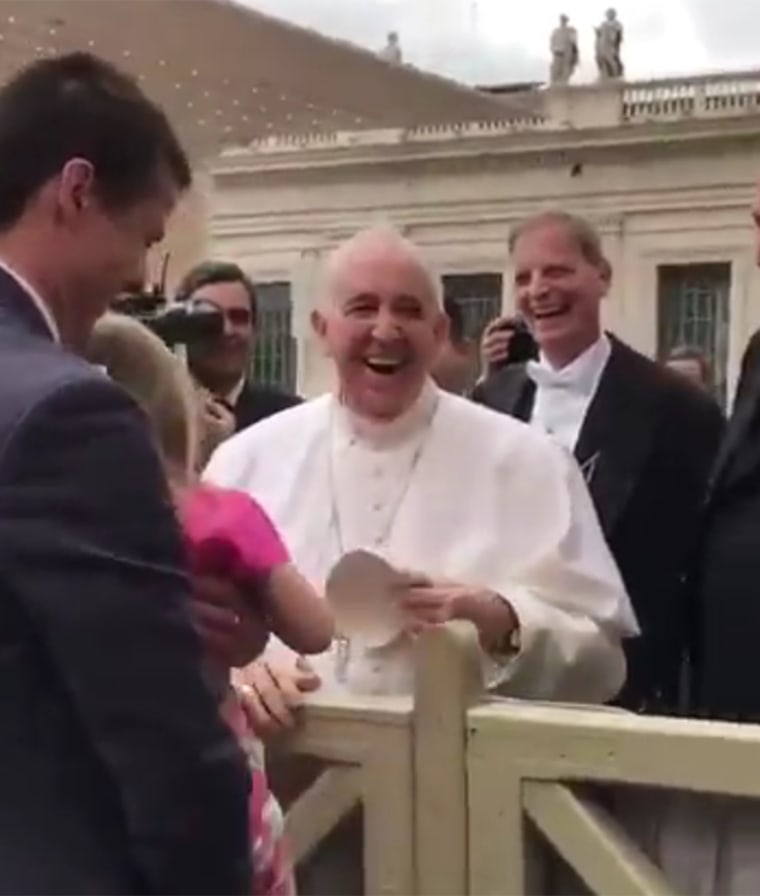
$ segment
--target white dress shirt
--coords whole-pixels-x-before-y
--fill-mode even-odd
[[[0,260],[0,269],[4,270],[9,276],[13,278],[29,297],[32,302],[37,308],[46,324],[55,342],[60,342],[60,332],[54,317],[47,305],[36,289],[33,288],[26,279],[11,267],[7,262]]]
[[[348,413],[336,397],[326,395],[259,422],[221,445],[209,464],[205,479],[221,486],[246,491],[259,501],[276,524],[301,572],[321,591],[334,564],[346,552],[362,548],[373,551],[398,568],[493,591],[507,599],[520,620],[520,650],[513,659],[496,667],[486,682],[515,697],[601,702],[613,697],[621,685],[626,671],[620,639],[637,632],[636,620],[576,463],[542,434],[520,422],[428,385],[412,409],[391,424],[369,424]],[[412,686],[412,643],[404,637],[385,650],[352,655],[346,669],[337,646],[313,661],[326,688],[361,693],[408,693]],[[340,526],[334,526],[332,509],[337,508]]]
[[[526,372],[536,385],[536,393],[531,423],[547,432],[555,441],[568,451],[573,452],[590,405],[596,392],[602,375],[611,353],[611,344],[604,332],[597,341],[565,367],[558,369],[552,367],[542,354],[539,361],[529,361],[526,366]]]

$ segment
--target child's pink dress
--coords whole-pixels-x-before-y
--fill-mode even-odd
[[[245,493],[204,486],[191,489],[182,499],[181,520],[188,545],[192,572],[197,575],[218,575],[254,585],[266,579],[275,568],[290,561],[289,555],[272,522],[260,506]],[[249,803],[254,867],[254,896],[293,896],[295,890],[292,869],[284,841],[284,820],[280,806],[268,787],[264,765],[262,743],[253,735],[236,691],[231,686],[222,705],[222,713],[248,757],[252,780],[252,789]]]

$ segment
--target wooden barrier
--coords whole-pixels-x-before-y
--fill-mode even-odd
[[[397,698],[331,698],[316,696],[308,702],[303,725],[286,746],[290,753],[318,757],[330,766],[289,809],[287,823],[297,859],[307,857],[338,821],[360,802],[364,808],[365,893],[392,896],[498,896],[544,892],[545,854],[536,847],[536,828],[593,893],[666,895],[675,892],[656,865],[602,806],[589,785],[650,787],[653,801],[665,789],[760,798],[760,778],[754,773],[760,758],[760,727],[638,716],[614,709],[512,701],[482,695],[475,631],[461,623],[425,635],[418,648],[416,694]]]

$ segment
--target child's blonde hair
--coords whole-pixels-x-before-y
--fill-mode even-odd
[[[88,346],[87,357],[92,363],[103,367],[111,379],[125,389],[141,407],[148,417],[169,475],[187,480],[196,469],[199,438],[199,424],[198,401],[193,381],[182,363],[155,334],[137,320],[115,313],[107,313],[95,325]]]

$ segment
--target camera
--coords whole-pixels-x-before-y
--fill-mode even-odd
[[[536,360],[539,355],[538,345],[523,317],[516,316],[504,320],[497,329],[502,330],[512,330],[512,336],[509,343],[508,353],[505,359],[489,366],[493,373],[509,365],[524,363],[530,360]]]
[[[201,300],[173,303],[166,298],[165,287],[169,254],[163,258],[160,281],[149,289],[134,288],[124,292],[111,303],[111,310],[134,318],[148,328],[171,348],[215,341],[223,335],[225,323],[223,313],[212,303]]]
[[[224,318],[222,312],[211,303],[200,301],[171,304],[165,296],[152,292],[122,294],[111,306],[113,311],[132,317],[150,329],[170,347],[216,341],[224,334]]]

